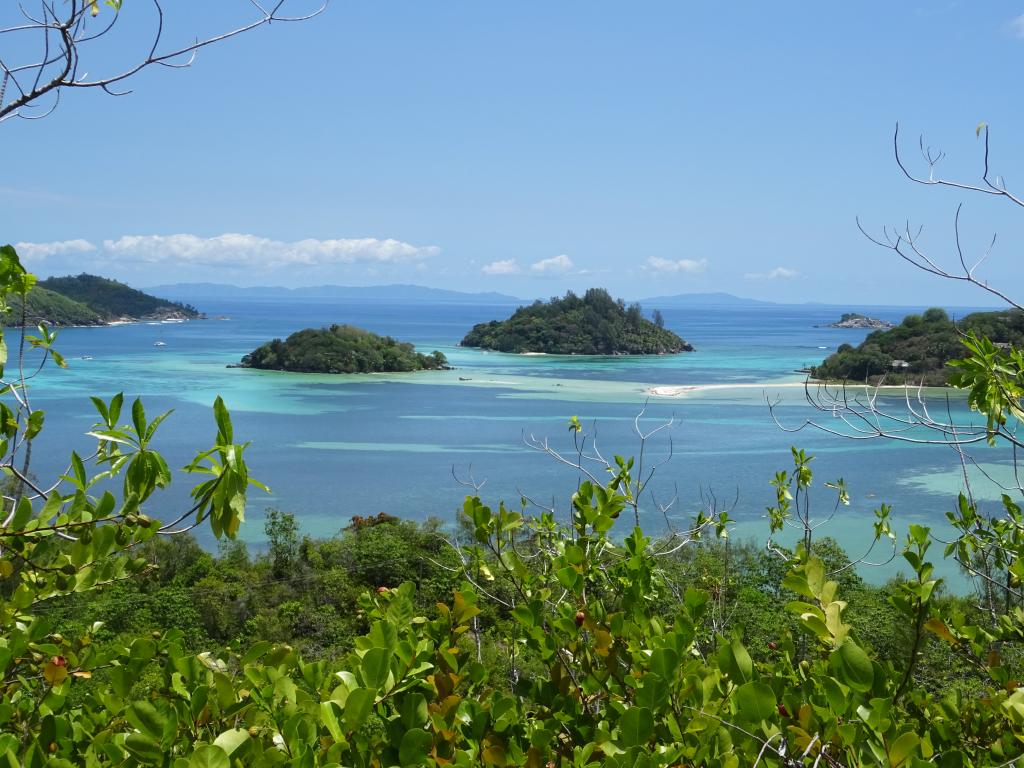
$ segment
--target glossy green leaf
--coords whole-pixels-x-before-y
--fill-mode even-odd
[[[375,691],[364,688],[357,688],[350,691],[345,703],[344,712],[344,718],[346,730],[351,731],[360,727],[369,715],[375,700]]]
[[[386,684],[390,671],[390,662],[392,654],[387,648],[375,647],[366,652],[362,659],[362,674],[365,687],[372,689],[380,689]]]
[[[226,752],[219,746],[211,744],[205,744],[198,747],[190,757],[190,764],[191,768],[231,768],[230,761]]]
[[[778,703],[774,691],[766,684],[759,681],[745,683],[736,690],[736,704],[738,712],[748,719],[754,722],[759,722],[770,718],[777,714]]]
[[[224,750],[228,757],[232,757],[234,753],[246,745],[250,738],[248,731],[240,728],[235,728],[223,732],[214,740],[214,744]]]
[[[129,733],[125,739],[125,747],[131,755],[144,764],[162,764],[165,754],[159,743],[153,738],[141,733]]]
[[[647,744],[653,736],[654,720],[651,712],[648,708],[635,706],[627,709],[620,719],[618,727],[619,733],[618,743],[624,747],[637,746]]]
[[[907,763],[913,753],[917,748],[921,742],[920,736],[913,732],[905,732],[895,739],[890,746],[888,751],[891,768],[899,768]]]
[[[830,655],[830,660],[840,679],[851,688],[859,692],[865,692],[871,689],[874,681],[874,671],[872,663],[866,653],[854,642],[848,639],[835,651]]]
[[[428,732],[421,728],[413,728],[406,731],[402,737],[399,748],[399,759],[402,766],[420,766],[425,764],[428,753],[433,744],[433,738]]]
[[[130,706],[127,714],[130,722],[142,732],[158,741],[162,736],[167,719],[162,713],[160,713],[149,701],[134,701]]]

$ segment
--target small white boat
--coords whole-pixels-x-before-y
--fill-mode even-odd
[[[162,341],[157,341],[152,345],[155,347],[161,347],[166,346],[166,343]]]

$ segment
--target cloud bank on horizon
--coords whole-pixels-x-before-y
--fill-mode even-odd
[[[427,262],[443,252],[438,245],[418,245],[394,238],[307,238],[290,242],[246,233],[227,233],[207,237],[186,233],[173,234],[126,235],[94,241],[81,238],[46,242],[25,241],[14,244],[29,269],[43,276],[83,272],[93,272],[141,284],[160,282],[235,282],[242,284],[272,280],[292,286],[339,280],[356,283],[366,280],[408,279],[411,271],[436,278],[447,273],[445,266]],[[559,284],[560,288],[581,288],[597,274],[609,271],[578,265],[569,255],[564,253],[521,263],[517,258],[496,259],[478,268],[481,275],[494,278],[537,280]],[[700,277],[708,270],[708,259],[648,257],[638,268],[625,268],[620,274],[649,279]],[[779,267],[766,277],[788,277],[790,270]]]
[[[202,237],[191,234],[156,235],[127,235],[114,239],[105,239],[99,245],[83,239],[48,242],[18,242],[15,247],[30,269],[41,272],[54,273],[63,269],[100,271],[111,266],[145,269],[160,265],[187,268],[186,278],[208,277],[203,271],[210,270],[220,273],[277,272],[307,269],[311,271],[341,265],[385,266],[390,265],[417,265],[442,251],[435,245],[419,246],[395,239],[362,238],[306,239],[289,242],[248,234],[226,233],[218,236]]]

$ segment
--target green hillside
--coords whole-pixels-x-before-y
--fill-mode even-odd
[[[276,339],[263,345],[241,359],[242,367],[312,373],[346,373],[401,372],[447,368],[447,360],[442,353],[435,351],[429,355],[417,353],[412,345],[349,325],[333,325],[328,328],[302,330],[291,335],[284,341]]]
[[[88,306],[53,291],[36,286],[29,292],[24,321],[26,325],[33,326],[44,323],[50,326],[90,326],[105,324],[105,317]],[[23,317],[20,297],[14,295],[9,300],[11,311],[5,318],[4,324],[8,326],[18,326],[22,324]]]
[[[126,317],[138,319],[191,319],[199,317],[200,313],[189,305],[158,298],[128,286],[118,281],[84,273],[76,276],[52,277],[38,282],[40,287],[53,291],[88,306],[108,320]]]
[[[461,345],[515,353],[535,352],[555,354],[579,354],[602,355],[625,354],[660,354],[693,351],[693,347],[676,334],[645,318],[638,303],[628,306],[621,300],[615,301],[605,289],[589,289],[582,298],[569,291],[564,298],[554,298],[547,302],[539,301],[519,309],[507,320],[477,324],[462,340]]]
[[[986,336],[998,345],[1011,344],[1017,347],[1024,345],[1024,312],[1013,310],[974,313],[954,322],[942,308],[932,308],[920,315],[909,315],[899,325],[889,330],[872,332],[857,348],[846,343],[818,366],[811,368],[811,377],[822,380],[843,380],[876,383],[884,377],[886,383],[906,383],[945,386],[954,370],[947,365],[949,361],[967,357],[968,351],[961,342],[963,335],[971,331]]]

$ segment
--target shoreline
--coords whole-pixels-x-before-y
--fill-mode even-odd
[[[682,397],[688,394],[706,391],[740,389],[788,388],[803,387],[805,382],[782,382],[776,383],[756,382],[754,383],[735,383],[731,384],[721,383],[686,385],[659,385],[646,388],[646,393],[656,397],[671,398]]]
[[[159,319],[151,317],[143,317],[137,318],[121,317],[116,319],[93,324],[50,324],[44,318],[33,322],[37,324],[46,324],[48,328],[56,330],[71,329],[93,329],[145,324],[152,325],[173,325],[209,319],[204,316],[192,318],[171,318]],[[14,329],[34,327],[27,324],[23,326],[19,324],[5,325],[1,327]]]
[[[889,385],[854,384],[816,380],[807,381],[758,382],[750,383],[720,383],[685,385],[659,385],[648,387],[645,392],[651,396],[663,398],[679,398],[690,394],[708,391],[725,390],[796,388],[828,386],[854,388],[866,387],[873,391],[881,390],[888,391],[961,391],[953,387],[902,385],[895,384]]]

